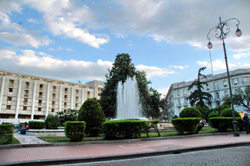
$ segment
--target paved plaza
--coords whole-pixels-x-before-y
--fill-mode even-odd
[[[99,161],[111,160],[123,158],[132,158],[144,156],[150,156],[168,154],[176,154],[193,151],[211,149],[218,149],[227,147],[242,146],[250,146],[250,135],[243,133],[241,133],[240,137],[234,137],[232,133],[227,133],[225,134],[215,134],[199,135],[181,136],[160,138],[144,139],[121,140],[115,141],[102,141],[74,143],[62,143],[52,144],[42,141],[38,143],[39,139],[26,135],[15,135],[16,138],[20,140],[30,140],[30,142],[21,142],[21,145],[4,145],[0,146],[0,165],[34,165],[57,164],[80,162]]]

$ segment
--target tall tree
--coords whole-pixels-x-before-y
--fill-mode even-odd
[[[128,77],[133,77],[135,74],[137,80],[140,96],[140,100],[142,105],[142,109],[144,110],[143,114],[148,116],[147,112],[151,111],[152,107],[151,106],[152,101],[150,97],[150,90],[148,86],[151,82],[147,80],[146,72],[142,71],[136,71],[136,69],[132,63],[129,54],[123,54],[125,53],[121,54],[118,54],[116,57],[115,62],[114,62],[111,70],[108,70],[108,72],[106,75],[106,83],[104,88],[101,94],[100,103],[106,116],[109,117],[114,118],[116,115],[116,108],[117,104],[116,102],[117,90],[118,82],[120,81],[125,82]]]
[[[233,95],[233,99],[234,105],[241,106],[245,108],[249,111],[250,111],[250,85],[249,85],[243,90],[240,88],[236,89],[234,94]],[[223,98],[224,104],[231,104],[230,96],[228,95],[224,97]]]
[[[212,95],[209,93],[201,91],[204,89],[203,85],[208,85],[207,82],[203,81],[201,81],[202,76],[203,77],[206,78],[206,76],[202,74],[201,75],[201,71],[205,70],[206,68],[207,67],[203,67],[198,70],[198,75],[197,80],[196,80],[189,86],[188,90],[192,89],[195,85],[196,88],[190,95],[187,99],[191,102],[190,103],[192,106],[199,105],[203,107],[204,106],[206,106],[204,102],[204,100],[209,101],[207,102],[211,103]]]

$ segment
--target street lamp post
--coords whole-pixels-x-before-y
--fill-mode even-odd
[[[207,38],[209,41],[208,46],[207,44],[208,49],[210,49],[212,48],[212,44],[210,40],[210,36],[209,36],[211,31],[214,30],[215,30],[216,34],[215,35],[216,38],[222,40],[223,44],[224,56],[226,65],[227,75],[228,80],[229,88],[231,103],[233,119],[234,135],[235,136],[239,136],[239,134],[237,131],[237,122],[235,119],[234,105],[232,95],[232,91],[230,77],[228,63],[226,51],[225,42],[224,40],[227,36],[230,31],[230,29],[228,26],[228,22],[232,20],[236,20],[238,22],[236,23],[237,29],[235,33],[237,37],[240,37],[242,35],[242,31],[239,28],[240,21],[236,18],[232,18],[225,21],[221,21],[221,17],[219,17],[219,24],[214,27],[208,32],[207,37]],[[219,33],[217,33],[217,30],[219,30]],[[225,27],[225,32],[224,30]]]

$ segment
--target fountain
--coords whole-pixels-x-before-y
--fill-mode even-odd
[[[127,78],[127,79],[123,84],[122,81],[120,81],[118,83],[117,94],[117,118],[118,120],[123,119],[141,119],[145,120],[147,119],[142,116],[142,112],[139,96],[138,86],[137,83],[135,75],[132,80],[132,78]]]

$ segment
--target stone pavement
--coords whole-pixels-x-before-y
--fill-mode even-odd
[[[250,145],[250,135],[243,133],[241,133],[240,137],[234,137],[232,133],[228,133],[224,134],[217,134],[199,135],[181,136],[160,138],[146,139],[118,140],[120,141],[98,141],[92,142],[70,143],[44,144],[31,144],[25,147],[25,144],[19,145],[14,145],[11,147],[7,145],[0,146],[0,165],[51,165],[82,162],[111,160],[129,158],[167,154],[177,154],[185,152],[231,147]]]
[[[21,143],[19,144],[44,144],[49,143],[44,141],[40,139],[39,139],[35,136],[31,136],[24,134],[26,135],[20,134],[19,134],[16,132],[13,134],[16,139]]]

